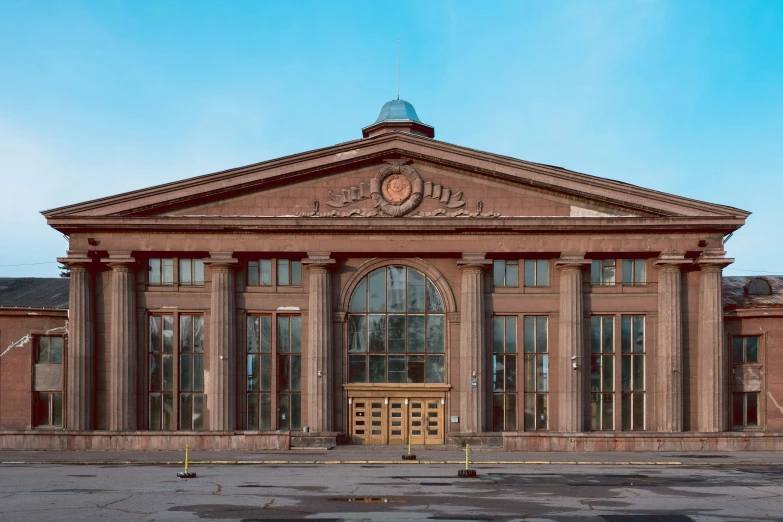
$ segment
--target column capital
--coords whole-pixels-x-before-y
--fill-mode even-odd
[[[307,252],[308,257],[302,260],[302,264],[309,270],[316,269],[327,269],[331,265],[335,264],[336,260],[331,258],[331,252]]]
[[[555,268],[563,270],[564,269],[577,269],[581,270],[582,267],[591,264],[593,260],[585,259],[585,252],[562,252],[560,258],[555,261]]]
[[[679,270],[681,265],[693,264],[693,260],[685,258],[685,253],[681,252],[662,252],[659,256],[653,263],[654,267],[660,270],[665,270],[669,269],[674,270]]]
[[[233,257],[233,252],[209,252],[210,257],[202,259],[205,266],[209,266],[213,269],[231,269],[240,262],[237,259]]]
[[[72,250],[68,250],[66,253],[67,257],[57,258],[58,262],[70,268],[81,267],[86,267],[90,265],[94,262],[93,258],[89,257],[88,251]]]
[[[100,259],[100,262],[106,264],[113,269],[131,269],[136,262],[135,258],[133,258],[130,251],[108,251],[108,257]]]
[[[457,266],[461,269],[483,270],[486,267],[492,265],[492,260],[486,259],[486,253],[480,253],[470,252],[468,253],[463,253],[462,257],[463,258],[457,261]]]
[[[734,258],[725,258],[726,252],[718,249],[705,249],[695,262],[703,270],[721,270],[734,262]]]

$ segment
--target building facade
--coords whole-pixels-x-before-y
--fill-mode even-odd
[[[35,447],[179,447],[184,439],[199,447],[261,448],[344,442],[363,444],[443,444],[464,440],[516,449],[780,449],[783,419],[783,370],[773,368],[780,321],[738,308],[724,321],[722,269],[734,261],[725,256],[724,238],[744,225],[748,211],[696,201],[542,164],[531,163],[436,141],[433,128],[421,122],[409,102],[387,102],[376,122],[362,130],[364,138],[323,149],[44,212],[48,224],[69,237],[70,296],[61,430],[4,433],[8,445]]]

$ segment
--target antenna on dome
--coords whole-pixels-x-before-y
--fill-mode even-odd
[[[397,46],[397,100],[401,99],[400,98],[400,42],[398,37]]]

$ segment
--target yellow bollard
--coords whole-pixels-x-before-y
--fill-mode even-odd
[[[416,455],[411,455],[411,430],[409,426],[408,440],[407,449],[407,455],[403,455],[402,458],[404,460],[416,460]]]
[[[477,477],[476,471],[469,469],[469,444],[465,441],[465,469],[458,470],[458,476],[460,477],[473,478]]]
[[[178,478],[194,478],[197,476],[196,473],[188,471],[189,465],[189,445],[186,445],[186,449],[184,465],[184,472],[178,472],[177,474]]]

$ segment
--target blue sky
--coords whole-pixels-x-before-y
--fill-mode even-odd
[[[0,4],[0,261],[0,277],[57,275],[56,257],[64,254],[68,243],[46,224],[39,211],[357,139],[362,127],[374,121],[383,103],[396,96],[396,41],[402,41],[401,96],[414,104],[421,119],[434,126],[439,140],[645,186],[653,189],[753,211],[748,223],[726,244],[729,254],[738,260],[725,273],[748,276],[756,271],[783,274],[781,171],[783,156],[783,1],[666,1],[662,0],[469,2],[465,1],[394,2],[128,1],[3,0]]]

